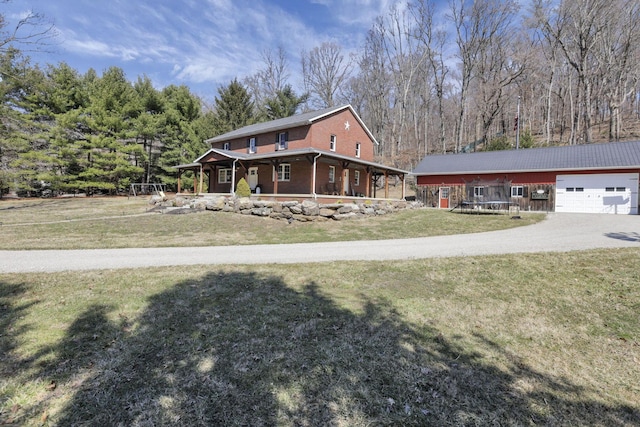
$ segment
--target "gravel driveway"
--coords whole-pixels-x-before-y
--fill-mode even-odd
[[[211,264],[264,264],[287,263],[324,262],[351,260],[395,260],[492,254],[567,251],[600,248],[631,247],[640,249],[640,216],[616,215],[550,213],[544,221],[533,225],[514,229],[472,234],[389,240],[291,244],[209,247],[70,250],[0,251],[0,273],[35,272],[51,272],[73,270],[113,269],[180,265]]]

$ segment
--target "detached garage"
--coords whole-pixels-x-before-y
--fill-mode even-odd
[[[592,213],[627,214],[639,214],[640,141],[609,143],[460,154],[426,156],[413,172],[418,188],[417,194],[428,207],[453,208],[458,205],[469,202],[472,197],[476,203],[487,195],[491,189],[503,188],[502,197],[523,210]],[[487,199],[488,206],[496,205]]]

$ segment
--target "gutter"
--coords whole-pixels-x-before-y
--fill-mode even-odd
[[[232,167],[232,172],[231,191],[231,195],[234,196],[235,196],[235,185],[236,167],[236,163],[238,160],[239,159],[234,159]]]
[[[318,153],[314,158],[313,165],[312,188],[313,186],[312,194],[314,199],[317,199],[317,194],[315,191],[316,188],[317,160],[320,156],[321,158],[322,153]]]

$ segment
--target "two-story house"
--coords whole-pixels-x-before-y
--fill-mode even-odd
[[[242,178],[246,179],[253,192],[276,197],[364,197],[377,197],[376,184],[384,182],[384,197],[389,198],[389,178],[398,177],[402,183],[402,198],[404,198],[404,177],[409,172],[374,162],[374,148],[378,143],[351,106],[346,105],[300,114],[285,118],[247,126],[207,140],[212,148],[190,164],[176,166],[179,171],[191,170],[195,172],[194,188],[202,190],[206,179],[208,193],[219,193],[234,194],[238,181]],[[178,193],[181,185],[178,179]]]

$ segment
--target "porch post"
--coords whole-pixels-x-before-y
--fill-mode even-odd
[[[385,171],[385,198],[389,198],[389,187],[388,180],[389,174],[388,176],[388,171]]]
[[[194,171],[193,187],[193,191],[195,195],[197,193],[197,189],[198,177],[196,171]]]
[[[177,193],[180,194],[181,192],[181,179],[182,169],[178,169],[177,187]]]
[[[368,166],[366,169],[366,180],[367,184],[365,188],[365,197],[370,197],[371,193],[372,180],[371,175],[371,170]]]
[[[198,193],[201,193],[203,188],[203,166],[204,165],[200,164],[199,172],[200,176],[199,189]]]
[[[402,199],[405,200],[406,198],[406,186],[405,175],[401,173],[400,178],[402,182]]]
[[[273,190],[273,194],[276,195],[278,194],[278,171],[280,163],[279,161],[272,161],[273,169],[274,186]]]

